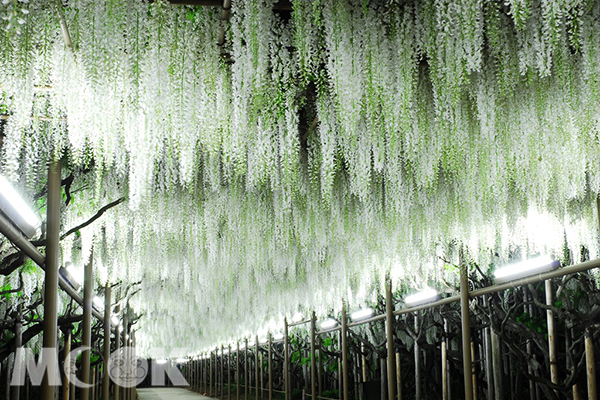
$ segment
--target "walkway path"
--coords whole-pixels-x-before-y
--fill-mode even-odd
[[[142,389],[136,389],[139,396],[139,400],[207,400],[211,398],[206,397],[186,389],[180,388],[146,388]]]

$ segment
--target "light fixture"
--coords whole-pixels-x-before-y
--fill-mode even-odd
[[[12,186],[4,176],[0,175],[0,209],[13,223],[17,227],[29,238],[35,236],[41,224],[39,219]]]
[[[284,339],[284,335],[281,333],[275,333],[277,334],[273,335],[273,339],[279,341],[277,340],[282,340]]]
[[[495,271],[495,279],[496,283],[501,283],[548,271],[556,269],[560,266],[560,262],[558,260],[554,260],[548,256],[540,256],[500,268]]]
[[[95,307],[97,311],[102,311],[104,308],[104,300],[102,299],[98,296],[94,296],[92,301],[94,309]]]
[[[83,271],[73,266],[72,262],[66,262],[64,267],[60,266],[59,271],[60,275],[68,282],[75,291],[80,291],[83,281]]]
[[[163,359],[165,358],[161,359],[157,359],[156,361],[156,364],[165,364],[167,363],[167,359]]]
[[[111,321],[112,325],[117,326],[118,326],[120,321],[119,320],[117,317],[118,316],[113,315],[111,318]]]
[[[322,321],[320,324],[321,329],[329,329],[334,327],[337,325],[337,321],[336,321],[333,319],[329,319]]]
[[[351,314],[352,321],[356,321],[371,317],[373,314],[373,310],[370,308],[360,310],[356,311]]]
[[[405,300],[405,304],[409,306],[416,306],[428,303],[437,300],[439,297],[439,293],[433,289],[429,288],[422,291],[406,297]]]

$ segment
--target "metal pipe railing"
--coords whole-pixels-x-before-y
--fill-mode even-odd
[[[0,213],[0,232],[22,252],[39,266],[42,270],[46,271],[45,264],[45,258],[39,251],[5,216]],[[77,303],[83,307],[83,299],[59,273],[58,279],[60,288],[64,291]],[[103,316],[93,308],[93,315],[100,320],[103,320]]]

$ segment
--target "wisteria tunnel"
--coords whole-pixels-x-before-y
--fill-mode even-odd
[[[597,399],[600,342],[600,0],[0,0],[0,400],[110,400],[191,399],[251,400]]]

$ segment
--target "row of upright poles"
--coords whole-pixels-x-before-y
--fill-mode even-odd
[[[60,253],[61,166],[60,159],[50,162],[48,173],[48,188],[46,242],[46,254],[41,266],[45,269],[43,339],[43,348],[49,350],[58,357],[58,308]],[[102,391],[101,400],[109,400],[111,382],[108,371],[111,352],[111,333],[114,329],[115,344],[114,350],[118,350],[122,347],[135,347],[135,335],[128,336],[128,330],[127,312],[123,312],[122,333],[119,329],[119,325],[113,328],[111,322],[112,317],[111,288],[107,283],[105,290],[105,298],[103,322],[104,333],[103,344],[103,351],[104,367],[101,381]],[[91,329],[93,313],[93,251],[84,268],[82,339],[81,346],[91,348],[92,343],[92,334]],[[42,400],[56,400],[57,386],[53,385],[50,377],[61,376],[57,370],[59,363],[50,362],[42,380],[40,395]],[[100,383],[96,368],[91,367],[91,350],[82,351],[82,361],[80,381],[84,384],[95,384]],[[114,400],[135,400],[135,387],[127,388],[114,385]],[[63,400],[75,399],[75,386],[68,381],[68,376],[62,384]],[[94,390],[90,387],[81,387],[79,399],[84,400],[90,400],[93,393],[93,400],[100,394],[100,390]],[[65,356],[71,352],[71,338],[69,332],[65,338]],[[19,398],[19,386],[13,386],[12,395],[14,400]],[[67,357],[63,362],[70,363]]]
[[[395,310],[391,281],[387,278],[386,283],[385,314],[356,323],[348,324],[345,303],[342,307],[340,327],[317,331],[315,313],[307,320],[296,323],[284,321],[283,344],[284,361],[283,366],[283,383],[281,392],[273,389],[273,335],[269,333],[267,346],[267,387],[260,382],[264,375],[258,370],[263,362],[259,357],[260,351],[259,339],[256,335],[255,369],[254,386],[249,385],[251,372],[248,367],[248,338],[244,339],[244,346],[240,349],[240,341],[236,345],[235,370],[236,400],[248,399],[248,390],[255,388],[258,398],[266,398],[272,400],[275,392],[285,393],[285,400],[291,400],[292,387],[291,378],[289,327],[310,323],[310,393],[306,398],[321,399],[320,370],[316,365],[316,336],[322,334],[340,330],[340,400],[350,400],[349,364],[347,334],[349,327],[385,319],[386,345],[387,349],[386,366],[387,398],[391,400],[402,398],[400,355],[394,344],[394,323],[395,317],[402,314],[415,313],[415,325],[419,319],[416,312],[443,304],[447,304],[459,300],[451,298],[447,298],[421,306],[400,310]],[[466,400],[475,400],[477,396],[474,363],[475,353],[471,330],[469,303],[473,297],[481,296],[519,286],[526,282],[543,281],[545,285],[546,305],[554,305],[552,279],[545,279],[583,271],[600,266],[600,259],[585,263],[503,285],[498,285],[474,291],[469,291],[466,265],[461,262],[460,279],[461,340],[463,367],[463,386]],[[185,372],[193,390],[205,392],[210,396],[232,399],[231,391],[232,385],[231,370],[223,371],[224,365],[231,366],[232,349],[230,345],[202,355],[197,359],[190,361],[186,367]],[[590,328],[585,329],[585,346],[588,389],[588,400],[597,400],[595,369],[594,350]],[[551,382],[559,385],[554,314],[551,310],[546,310]],[[441,342],[442,364],[443,399],[449,399],[448,360],[448,342]],[[502,390],[496,390],[488,381],[488,394],[490,398],[503,399]],[[491,337],[485,337],[492,342],[491,347],[498,347],[499,338],[493,332],[489,332]],[[487,354],[494,363],[493,368],[501,368],[498,354]],[[243,377],[240,376],[240,360],[243,351],[244,360]],[[415,360],[418,371],[419,347],[415,344]],[[417,399],[422,397],[420,384],[415,384]],[[365,360],[363,354],[363,381],[365,376]],[[244,385],[239,384],[242,378]],[[420,382],[418,375],[415,380]]]

